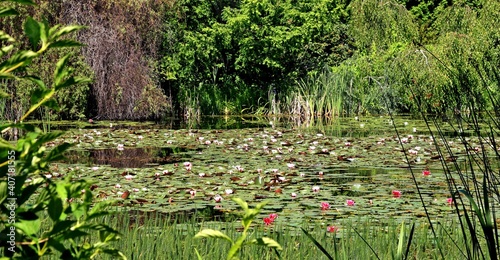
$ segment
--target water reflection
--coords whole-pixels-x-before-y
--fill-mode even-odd
[[[167,164],[178,163],[182,161],[180,154],[190,151],[201,151],[201,148],[195,149],[190,149],[179,147],[163,147],[159,148],[153,147],[146,147],[142,148],[128,148],[123,150],[119,150],[115,148],[111,149],[70,150],[65,154],[66,158],[65,163],[74,164],[101,165],[109,165],[115,168],[144,168]]]

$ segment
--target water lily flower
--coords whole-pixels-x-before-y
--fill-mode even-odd
[[[352,146],[351,142],[346,142],[343,144],[347,147],[348,147]]]
[[[282,182],[286,180],[287,179],[283,176],[279,176],[278,179],[281,183]]]
[[[452,206],[453,202],[453,198],[447,198],[447,204],[451,206]]]
[[[155,177],[157,177],[161,176],[161,173],[157,172],[155,172]]]
[[[269,218],[273,220],[273,221],[277,219],[278,218],[278,214],[276,213],[271,213],[269,216]]]
[[[260,168],[258,169],[257,170],[257,171],[259,174],[262,173],[263,170]]]
[[[210,145],[212,143],[208,140],[206,140],[205,143],[205,145]]]
[[[431,174],[432,173],[428,170],[423,170],[422,173],[424,176],[430,176]]]
[[[323,148],[321,151],[324,153],[328,153],[330,151],[326,148]]]
[[[301,177],[305,177],[305,173],[300,173],[299,176]]]
[[[167,142],[165,143],[169,144],[173,144],[173,141],[171,140],[167,140]]]
[[[199,173],[199,177],[205,177],[207,175],[204,173]]]
[[[360,126],[360,128],[364,128],[365,124],[363,123],[361,123]]]
[[[354,206],[355,205],[355,201],[350,199],[347,199],[346,201],[346,205],[349,206]]]
[[[413,149],[412,149],[408,150],[408,151],[410,155],[417,155],[418,153],[418,151]]]
[[[405,144],[403,143],[408,143],[408,138],[404,137],[406,138],[401,138],[400,142],[401,140],[401,143]]]
[[[190,190],[189,192],[191,196],[192,199],[196,194],[196,190]]]
[[[218,194],[214,196],[214,199],[216,203],[218,203],[222,201],[224,199]]]
[[[142,140],[144,138],[142,137],[144,136],[140,135],[139,134],[138,139]]]
[[[408,124],[408,122],[404,122],[404,125],[407,126]]]
[[[393,190],[392,193],[394,198],[400,198],[402,193],[401,191],[397,190]]]
[[[408,135],[408,139],[413,139],[415,137],[412,135]]]
[[[274,221],[275,220],[268,217],[267,217],[263,219],[264,222],[266,226],[267,226],[271,225]]]
[[[297,196],[297,194],[295,193],[291,193],[291,197],[294,198],[298,197]]]
[[[276,172],[277,174],[279,170],[277,169],[272,169],[272,172],[276,174]]]
[[[239,165],[238,164],[235,168],[240,172],[243,172],[244,170],[244,168]]]
[[[294,169],[295,168],[295,164],[291,163],[287,163],[287,167],[290,169]]]
[[[124,176],[126,180],[131,180],[135,177],[132,175],[128,174]]]
[[[91,168],[91,169],[95,171],[99,169],[99,167],[95,166]]]
[[[320,187],[318,186],[313,186],[312,189],[312,191],[316,193],[320,191]]]
[[[327,228],[327,232],[333,233],[337,231],[338,231],[339,228],[335,226],[328,226]]]
[[[324,172],[323,174],[323,171],[320,171],[317,173],[321,176],[323,176]]]
[[[168,175],[170,173],[169,170],[164,170],[163,173],[163,175]]]
[[[116,184],[115,187],[115,188],[119,188],[117,189],[121,188],[121,185],[120,184]]]
[[[225,191],[226,195],[228,195],[233,194],[233,190],[231,189],[226,189]]]
[[[133,188],[134,193],[135,192],[139,192],[140,190],[137,188]]]
[[[85,188],[84,190],[83,188],[81,191],[82,194],[86,192]]]
[[[414,134],[416,131],[417,133],[417,128],[415,126],[413,129]]]
[[[310,145],[309,150],[315,150],[317,148],[315,146],[311,146]]]
[[[118,144],[117,147],[117,149],[121,151],[124,150],[124,145],[122,144]]]
[[[201,136],[197,138],[200,140],[201,141],[205,140],[204,139],[204,137]]]
[[[326,210],[330,209],[330,204],[327,202],[321,202],[321,210]]]

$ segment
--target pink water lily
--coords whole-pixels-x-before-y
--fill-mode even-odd
[[[400,198],[402,193],[401,191],[397,190],[393,190],[392,193],[393,197],[396,198]]]
[[[278,218],[278,214],[276,213],[271,213],[269,216],[269,218],[273,220],[273,221],[277,219]]]
[[[330,209],[330,204],[327,202],[321,202],[321,210],[326,210]]]
[[[267,226],[271,225],[274,221],[274,219],[267,217],[263,219],[264,222],[266,226]]]
[[[430,176],[431,174],[432,173],[428,170],[423,170],[422,172],[423,176]]]
[[[312,191],[316,193],[320,191],[320,187],[318,186],[313,186],[312,189]]]
[[[337,231],[338,231],[339,228],[335,226],[328,226],[327,229],[328,232],[333,233]]]
[[[447,204],[451,206],[452,206],[453,202],[453,198],[447,198]]]
[[[218,194],[214,196],[214,199],[216,203],[219,203],[224,199]]]
[[[346,205],[349,206],[354,206],[355,205],[355,201],[350,199],[347,199],[346,201]]]

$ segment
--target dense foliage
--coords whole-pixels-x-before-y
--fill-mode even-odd
[[[91,191],[91,183],[85,180],[73,180],[70,173],[64,176],[56,172],[52,172],[51,163],[62,158],[64,153],[71,145],[67,143],[56,145],[52,144],[52,149],[48,150],[49,144],[62,135],[62,132],[43,133],[38,127],[22,122],[41,107],[59,110],[56,96],[63,90],[88,82],[88,78],[77,76],[69,66],[69,55],[57,59],[56,63],[52,64],[52,76],[49,83],[35,74],[25,75],[26,66],[40,59],[44,59],[50,50],[80,46],[78,42],[68,39],[65,36],[80,30],[81,26],[64,26],[58,25],[50,26],[47,21],[41,22],[27,16],[22,23],[23,34],[29,44],[24,50],[16,44],[21,35],[7,33],[0,29],[0,38],[2,45],[0,52],[0,79],[6,82],[25,80],[33,83],[36,87],[30,96],[32,104],[24,110],[19,123],[9,123],[0,125],[1,136],[0,141],[0,250],[3,259],[37,259],[50,255],[57,255],[64,259],[89,259],[103,253],[109,254],[115,257],[125,258],[122,253],[110,246],[109,242],[119,239],[119,233],[108,225],[96,223],[96,218],[111,214],[104,209],[110,202],[95,203]],[[12,7],[12,2],[0,7],[0,18],[18,15],[19,11]],[[23,0],[8,0],[16,3],[34,5],[33,1]],[[9,93],[0,90],[0,99],[10,98]],[[14,138],[17,142],[10,142],[3,138],[5,134]],[[98,240],[90,241],[91,233],[100,235]]]
[[[40,1],[42,9],[30,10],[33,17],[47,18],[49,22],[85,24],[88,28],[75,37],[86,45],[81,53],[75,49],[71,64],[83,75],[96,78],[93,84],[78,86],[60,99],[65,104],[60,112],[46,111],[44,117],[75,118],[92,117],[114,119],[142,119],[169,115],[170,111],[189,117],[205,114],[256,113],[300,114],[304,116],[370,113],[386,113],[388,108],[398,112],[415,112],[415,101],[421,101],[427,112],[444,113],[461,110],[464,100],[452,99],[446,95],[452,87],[465,84],[460,91],[467,90],[478,99],[478,103],[491,108],[490,98],[483,89],[487,87],[497,93],[498,81],[490,82],[485,78],[497,77],[499,64],[498,2],[482,0],[432,0],[420,1],[398,0],[327,0],[287,1],[225,0],[210,1],[172,0],[123,1],[119,0],[99,0],[90,2],[72,1]],[[2,84],[3,89],[12,94],[13,98],[0,104],[5,119],[19,119],[20,111],[29,105],[29,95],[34,87],[30,82]],[[49,76],[47,65],[35,63],[26,72]],[[5,23],[7,32],[21,30],[15,17]]]

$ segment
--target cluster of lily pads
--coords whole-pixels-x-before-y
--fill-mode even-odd
[[[412,218],[425,216],[412,179],[408,166],[418,173],[416,177],[431,214],[437,217],[445,217],[453,213],[449,206],[449,194],[445,177],[439,170],[441,158],[434,148],[434,139],[420,127],[411,123],[400,127],[406,129],[400,137],[394,134],[391,120],[374,118],[384,127],[377,126],[377,131],[365,136],[357,136],[353,134],[333,134],[322,131],[280,128],[275,125],[263,128],[201,130],[185,129],[174,130],[157,127],[131,129],[121,128],[117,124],[95,128],[72,129],[57,142],[71,142],[75,144],[73,150],[67,154],[68,160],[55,166],[54,173],[75,171],[75,178],[87,178],[96,181],[94,191],[100,199],[120,199],[120,205],[144,211],[154,211],[168,213],[200,211],[210,209],[211,214],[231,214],[238,206],[227,198],[239,197],[248,202],[267,200],[271,201],[262,212],[263,225],[268,214],[279,213],[282,223],[301,223],[305,221],[318,221],[332,224],[347,218],[368,216],[373,219],[382,221],[389,217]],[[351,120],[348,127],[364,132],[371,122],[361,123],[357,120]],[[460,142],[447,141],[451,149],[457,154],[463,153]],[[328,231],[337,230],[337,226],[328,227]]]

